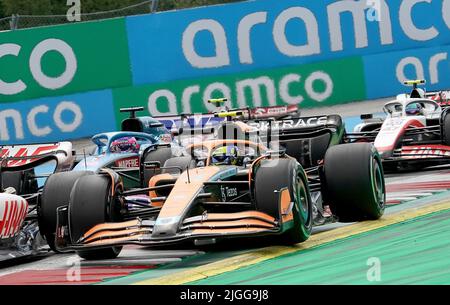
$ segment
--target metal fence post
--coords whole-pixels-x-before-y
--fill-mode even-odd
[[[19,18],[20,18],[18,14],[14,14],[11,16],[10,25],[10,29],[12,30],[16,30],[18,27]]]
[[[153,13],[157,11],[158,7],[158,1],[160,0],[152,0],[151,5],[151,13]]]

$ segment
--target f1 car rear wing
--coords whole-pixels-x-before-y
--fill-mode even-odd
[[[72,167],[74,160],[72,149],[72,143],[68,142],[60,142],[56,143],[23,145],[0,146],[0,161],[1,159],[3,168],[7,167],[8,168],[21,167],[29,165],[31,169],[40,159],[50,156],[54,156],[58,160],[57,170],[67,170]]]
[[[218,113],[194,114],[183,114],[176,116],[168,116],[154,117],[166,126],[167,129],[172,131],[177,130],[180,128],[188,128],[194,130],[202,129],[206,131],[210,130],[222,122],[227,120],[227,116],[221,116],[219,111]],[[278,106],[250,108],[234,109],[231,111],[237,112],[241,112],[241,119],[244,121],[259,119],[275,119],[291,115],[298,115],[298,106],[294,105],[290,105],[288,106]],[[214,99],[212,103],[216,101]]]
[[[262,132],[270,130],[291,131],[305,131],[305,132],[318,130],[331,127],[335,127],[340,128],[343,124],[341,117],[337,115],[327,115],[323,116],[319,116],[303,117],[300,116],[280,119],[277,120],[273,119],[261,119],[251,120],[246,122],[248,125],[257,129]]]
[[[5,192],[4,185],[5,174],[11,173],[15,172],[20,174],[21,179],[31,179],[46,178],[55,172],[58,168],[58,163],[61,158],[62,153],[64,155],[67,153],[64,151],[57,151],[53,152],[49,152],[37,155],[37,156],[8,157],[0,157],[0,192]],[[42,174],[36,174],[33,169],[42,166],[52,168],[48,173]],[[55,166],[48,166],[46,165],[51,162],[54,162]],[[22,187],[27,184],[22,182],[23,183],[18,184]],[[14,189],[14,193],[19,190]]]
[[[425,95],[425,97],[432,100],[436,102],[442,107],[449,107],[450,105],[450,91],[440,91],[436,92],[427,92]]]
[[[341,142],[345,131],[345,126],[340,115],[327,115],[323,116],[301,117],[300,116],[275,120],[257,120],[246,122],[251,128],[249,133],[256,132],[264,145],[273,150],[281,150],[301,163],[304,168],[312,168],[319,165],[320,160],[324,158],[326,152],[329,146]]]

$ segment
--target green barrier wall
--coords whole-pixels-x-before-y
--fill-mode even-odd
[[[129,60],[127,36],[125,26],[125,18],[106,21],[82,23],[0,33],[0,68],[0,98],[0,102],[10,102],[50,96],[59,96],[71,93],[84,92],[101,89],[131,86],[131,73]]]
[[[358,57],[345,59],[255,72],[217,77],[212,77],[154,85],[146,85],[113,90],[116,119],[119,123],[126,115],[119,112],[119,108],[133,106],[144,106],[146,114],[157,115],[175,114],[184,112],[203,113],[215,110],[214,106],[205,103],[210,98],[229,97],[231,107],[251,107],[296,104],[304,108],[308,107],[329,106],[348,101],[362,100],[366,97],[362,59]]]

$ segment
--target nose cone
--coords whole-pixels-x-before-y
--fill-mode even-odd
[[[152,238],[159,238],[172,237],[176,235],[180,224],[181,217],[177,216],[175,217],[170,217],[158,218],[154,226],[152,234]]]

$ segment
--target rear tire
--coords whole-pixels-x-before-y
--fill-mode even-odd
[[[279,194],[274,190],[280,190],[287,187],[289,191],[291,198],[294,202],[293,212],[294,218],[294,227],[283,233],[283,242],[287,244],[296,244],[307,240],[311,234],[312,226],[312,205],[306,177],[302,168],[294,159],[289,158],[287,159],[281,159],[263,160],[255,175],[254,190],[256,205],[258,210],[279,219]]]
[[[157,150],[152,151],[146,155],[144,162],[159,161],[162,167],[164,165],[166,161],[172,157],[172,152],[171,148],[163,147],[159,148],[155,149]],[[152,177],[161,173],[161,170],[157,169],[144,169],[144,187],[147,187],[149,182]]]
[[[384,175],[380,156],[372,144],[366,143],[355,143],[332,146],[326,153],[324,164],[326,202],[329,204],[332,211],[338,217],[340,222],[352,222],[364,220],[375,220],[380,218],[384,213],[386,197]]]
[[[90,229],[96,225],[107,222],[114,222],[121,221],[119,206],[114,204],[114,200],[111,196],[111,181],[110,177],[101,175],[91,175],[79,179],[74,186],[70,197],[69,212],[70,235],[73,243],[75,243]],[[89,260],[109,259],[117,257],[123,247],[111,247],[92,250],[85,250],[77,251],[77,254],[82,258]]]
[[[444,115],[443,121],[442,124],[442,128],[443,132],[442,139],[444,145],[450,146],[450,113],[448,110]]]
[[[70,172],[62,172],[51,175],[47,180],[44,186],[40,203],[38,206],[38,222],[41,235],[44,236],[49,246],[53,251],[57,252],[55,245],[55,237],[57,222],[57,208],[62,206],[69,205],[71,190],[76,181],[81,177],[89,175],[93,175],[93,172],[87,171],[74,171]]]

